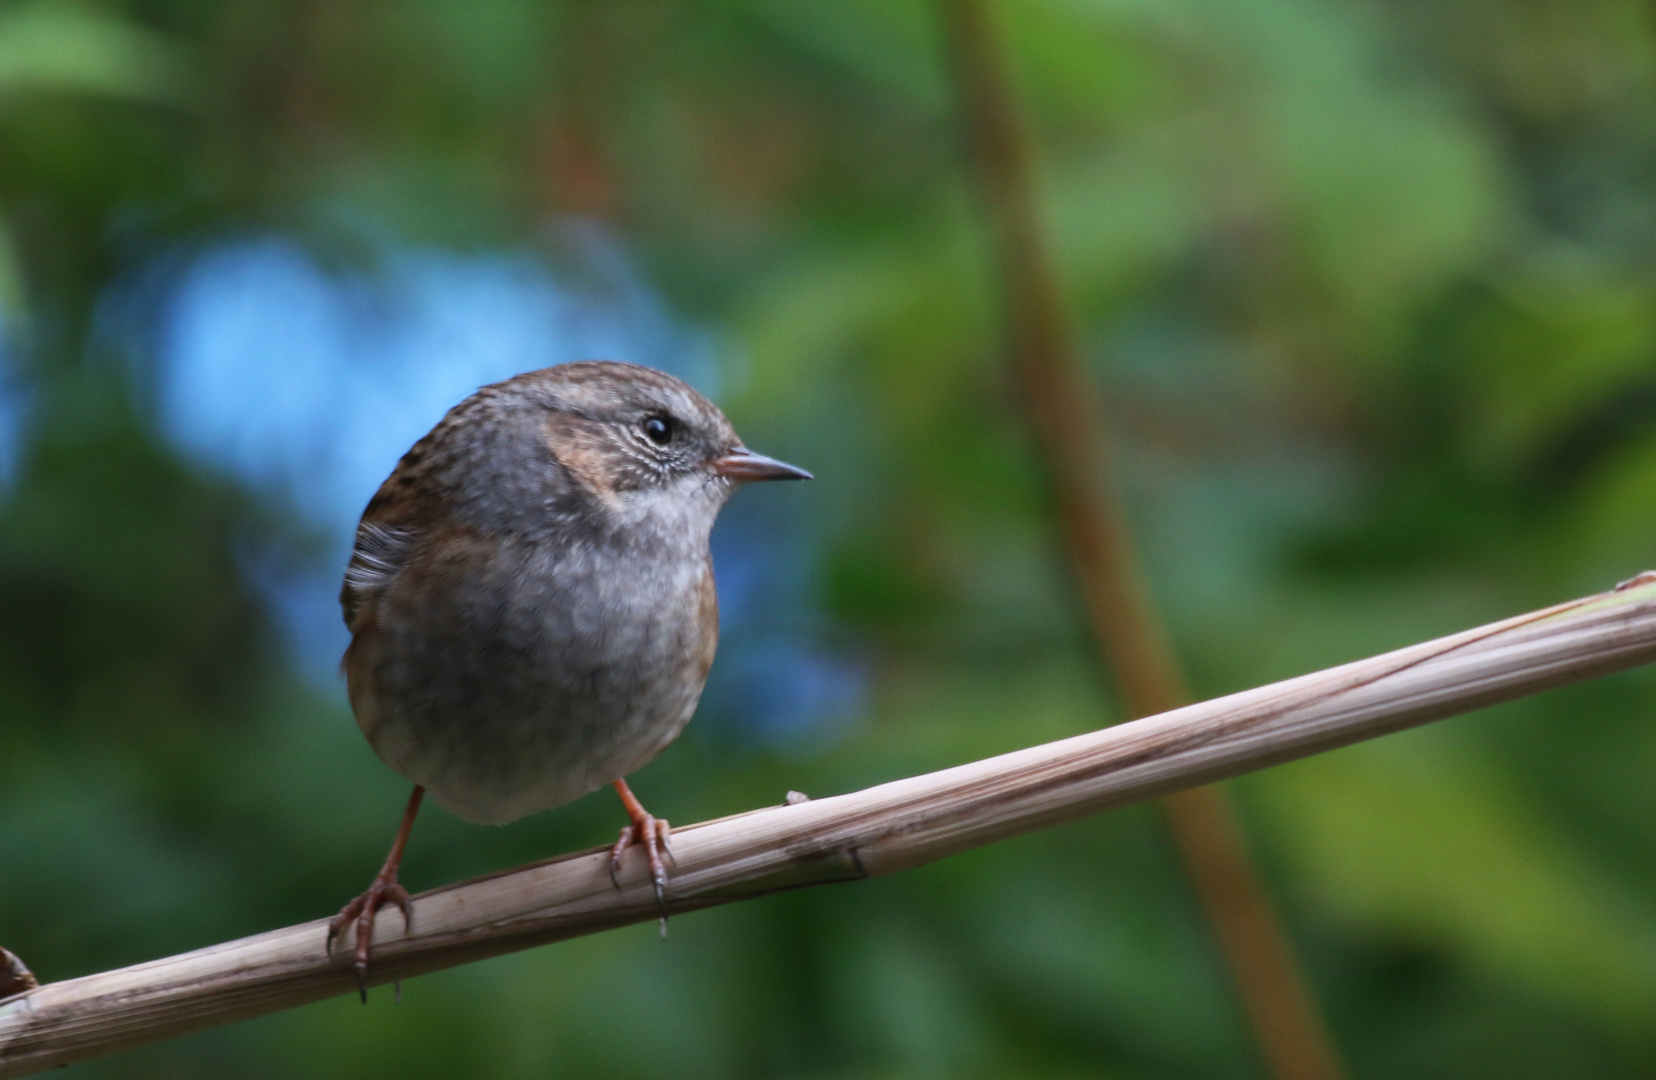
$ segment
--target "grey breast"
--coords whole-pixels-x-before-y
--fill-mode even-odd
[[[700,605],[707,558],[668,559],[624,546],[516,535],[457,537],[450,533],[439,551],[415,552],[381,600],[375,680],[380,718],[369,738],[386,762],[467,821],[503,822],[570,801],[643,765],[678,734],[693,711],[702,687]]]

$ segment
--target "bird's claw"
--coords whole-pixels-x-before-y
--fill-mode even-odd
[[[37,988],[40,984],[19,957],[4,948],[0,948],[0,999],[9,998]]]
[[[404,918],[406,935],[412,928],[412,907],[410,894],[396,880],[394,875],[377,877],[366,891],[353,899],[329,922],[325,949],[331,954],[334,941],[348,925],[355,923],[356,942],[353,959],[353,967],[362,1003],[367,1002],[367,973],[373,930],[378,910],[389,902],[399,908]]]
[[[649,868],[651,883],[659,914],[662,935],[665,939],[668,914],[665,899],[665,889],[668,877],[666,864],[668,860],[676,862],[671,847],[671,829],[668,821],[646,813],[620,831],[619,837],[612,849],[609,864],[609,874],[616,889],[621,889],[619,878],[624,852],[634,845],[644,848]]]

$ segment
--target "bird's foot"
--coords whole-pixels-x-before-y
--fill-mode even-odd
[[[659,913],[662,938],[665,938],[668,913],[665,904],[665,888],[668,876],[667,861],[672,858],[670,841],[671,829],[668,821],[648,814],[621,782],[617,782],[617,790],[624,792],[622,796],[632,822],[621,830],[619,837],[612,849],[609,868],[611,878],[616,888],[620,888],[619,875],[624,854],[629,847],[643,847],[647,859],[653,890]]]
[[[355,921],[355,947],[353,965],[362,1002],[367,1002],[367,972],[375,920],[379,909],[389,903],[401,908],[406,934],[412,927],[411,899],[405,888],[398,883],[395,868],[390,868],[377,875],[368,890],[350,901],[330,922],[327,937],[327,949],[331,953],[334,940]]]
[[[39,982],[18,957],[4,948],[0,948],[0,999],[7,999],[39,987]]]

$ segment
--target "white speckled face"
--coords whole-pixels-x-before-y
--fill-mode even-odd
[[[673,513],[654,496],[670,491],[696,505],[696,512],[683,522],[699,533],[702,508],[715,512],[729,495],[729,480],[715,472],[715,461],[741,447],[734,430],[718,408],[683,383],[658,372],[612,364],[552,369],[533,389],[545,411],[543,435],[556,460],[626,523],[663,522],[663,513]]]
[[[611,505],[619,523],[630,529],[650,523],[655,526],[655,535],[682,537],[687,546],[705,547],[716,517],[734,489],[734,483],[712,473],[709,468],[674,474],[661,483],[613,493]]]

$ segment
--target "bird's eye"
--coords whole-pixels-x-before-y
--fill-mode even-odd
[[[658,445],[665,445],[671,440],[673,432],[673,425],[670,417],[655,415],[646,418],[642,423],[642,429],[646,436],[654,443]]]

